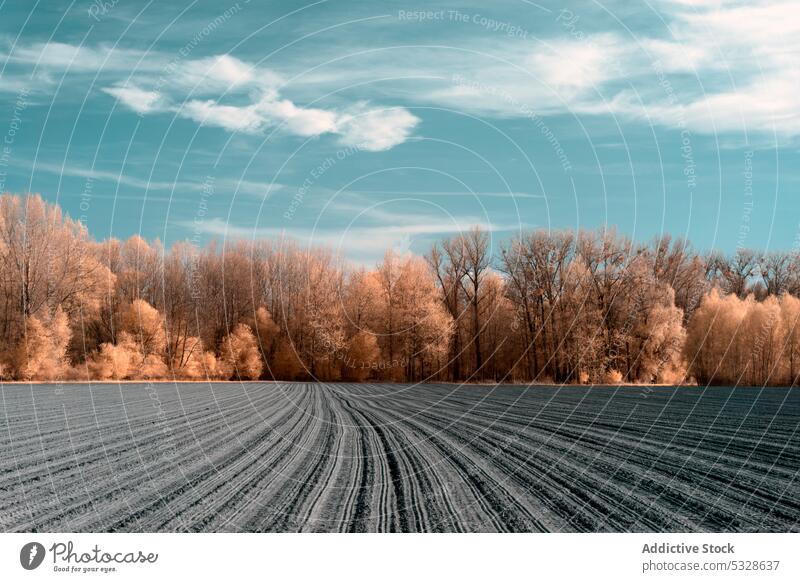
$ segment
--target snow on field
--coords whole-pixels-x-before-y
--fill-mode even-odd
[[[800,435],[800,391],[790,389],[515,387],[197,383],[189,384],[3,385],[0,413],[0,531],[800,531]]]

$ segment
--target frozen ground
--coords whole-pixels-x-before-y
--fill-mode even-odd
[[[3,385],[0,412],[0,531],[759,531],[799,531],[800,511],[800,390],[708,388],[462,387],[451,385],[195,384]]]

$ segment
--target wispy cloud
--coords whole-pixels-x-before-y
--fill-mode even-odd
[[[729,87],[721,88],[710,82],[708,91],[682,100],[677,104],[652,106],[656,117],[664,123],[682,113],[692,127],[705,132],[727,132],[764,131],[787,135],[800,135],[800,69],[796,66],[800,51],[800,15],[794,2],[763,0],[744,4],[729,3],[677,10],[672,25],[675,35],[670,50],[674,51],[676,61],[682,48],[687,69],[704,79],[704,72],[722,71],[734,81]]]
[[[795,2],[780,0],[733,2],[670,0],[654,6],[664,27],[643,32],[599,29],[588,6],[576,26],[555,18],[545,34],[529,38],[470,37],[471,27],[450,26],[447,47],[421,45],[404,49],[405,59],[398,59],[396,51],[381,51],[350,38],[347,59],[334,59],[320,67],[318,55],[298,51],[298,56],[281,59],[280,72],[226,53],[176,61],[165,54],[105,46],[78,46],[60,42],[21,44],[3,56],[12,64],[34,66],[40,71],[103,72],[101,90],[140,115],[173,114],[200,124],[258,136],[279,127],[282,133],[303,137],[329,135],[341,142],[371,151],[384,151],[408,141],[421,120],[405,106],[409,103],[442,106],[470,114],[517,118],[560,114],[611,115],[627,120],[673,127],[689,126],[698,133],[774,132],[785,136],[800,136],[800,71],[796,63],[800,48],[800,15]],[[337,94],[323,106],[314,103],[321,95]],[[357,100],[341,88],[360,86]],[[392,94],[404,102],[380,106]],[[371,94],[373,104],[363,101]]]
[[[663,25],[661,29],[598,31],[591,7],[572,9],[577,20],[561,19],[546,34],[528,39],[458,37],[457,32],[447,39],[448,50],[438,46],[407,49],[408,59],[398,60],[392,51],[370,51],[366,48],[356,67],[351,60],[300,76],[294,83],[312,90],[366,82],[371,78],[396,79],[394,86],[409,99],[476,115],[515,118],[564,114],[617,116],[623,121],[633,121],[682,129],[688,126],[695,133],[774,133],[787,136],[800,136],[800,68],[796,65],[800,49],[800,13],[795,2],[780,0],[758,0],[743,2],[678,0],[661,2],[652,7]]]
[[[190,233],[201,234],[225,240],[251,240],[265,238],[288,237],[308,246],[325,246],[356,262],[375,263],[389,248],[402,252],[413,251],[416,247],[420,253],[428,251],[431,244],[443,237],[453,236],[467,231],[473,226],[477,225],[490,234],[512,234],[535,225],[515,223],[492,223],[475,216],[459,216],[447,221],[425,216],[397,214],[373,209],[367,214],[372,220],[381,219],[374,224],[343,227],[328,226],[316,228],[300,226],[248,226],[218,218],[212,218],[201,222],[189,221],[178,221],[174,224]]]
[[[216,180],[215,185],[216,190],[225,190],[231,193],[236,192],[236,193],[259,198],[264,198],[271,194],[274,194],[285,190],[287,186],[277,183],[227,178]]]
[[[196,190],[202,187],[202,183],[181,181],[149,181],[114,172],[100,170],[92,168],[73,165],[62,165],[45,162],[37,162],[34,170],[62,176],[68,176],[108,182],[144,190],[170,190],[178,188]]]
[[[543,195],[524,192],[509,191],[507,192],[495,192],[479,190],[474,192],[466,191],[441,191],[419,190],[408,191],[390,190],[349,190],[350,193],[366,197],[377,196],[410,197],[423,199],[431,197],[451,197],[479,199],[487,198],[530,199],[543,199]]]
[[[45,43],[20,44],[14,47],[14,51],[4,54],[0,53],[0,60],[7,60],[12,63],[32,65],[46,69],[96,72],[102,70],[129,73],[133,71],[158,71],[164,66],[164,60],[159,53],[148,54],[142,51],[115,47],[108,45],[84,46],[52,41]]]

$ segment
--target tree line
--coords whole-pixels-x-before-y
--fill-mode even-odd
[[[388,252],[375,268],[353,267],[324,247],[306,248],[288,239],[214,242],[202,248],[184,241],[169,247],[137,237],[93,241],[83,225],[37,195],[0,195],[0,377],[6,380],[247,379],[408,382],[425,381],[601,383],[796,384],[800,373],[800,255],[795,252],[759,253],[742,248],[731,256],[693,251],[687,241],[661,236],[646,244],[636,243],[610,229],[591,231],[536,231],[518,235],[492,254],[488,234],[477,227],[435,244],[425,256]]]

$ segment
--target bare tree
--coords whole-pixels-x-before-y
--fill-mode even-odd
[[[461,365],[462,354],[461,327],[463,314],[462,307],[462,281],[465,270],[464,262],[465,258],[462,247],[457,241],[447,240],[440,245],[434,245],[426,259],[436,278],[442,301],[454,323],[450,343],[449,363],[450,379],[454,381],[461,379]]]
[[[459,236],[460,245],[463,250],[463,271],[462,286],[472,311],[472,340],[475,357],[474,377],[479,378],[483,375],[483,356],[481,348],[482,300],[481,287],[490,264],[489,245],[489,237],[480,227],[474,226],[466,233]]]

